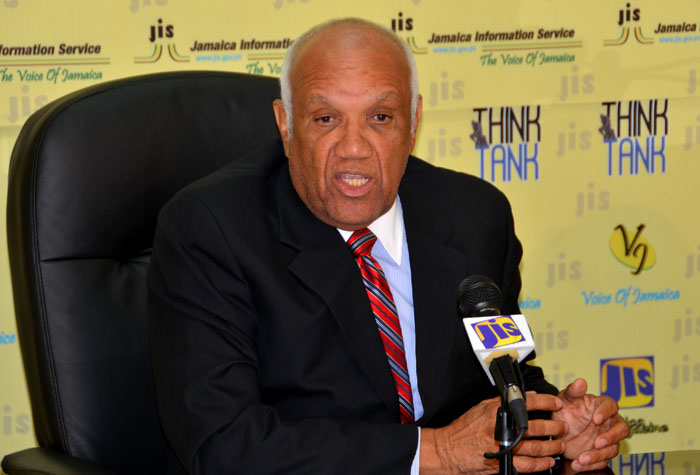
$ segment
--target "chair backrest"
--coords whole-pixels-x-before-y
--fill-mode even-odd
[[[81,90],[52,102],[31,116],[22,130],[13,151],[10,167],[7,218],[8,240],[17,325],[30,394],[36,434],[40,445],[53,447],[73,456],[87,459],[124,473],[163,473],[167,456],[157,417],[147,337],[145,277],[157,215],[162,205],[180,188],[278,136],[270,103],[279,96],[277,79],[207,71],[156,74],[113,81]]]

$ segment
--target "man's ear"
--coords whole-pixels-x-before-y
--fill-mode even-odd
[[[289,131],[287,125],[287,115],[283,103],[281,99],[276,99],[273,103],[273,109],[277,126],[283,143],[285,154],[289,158]]]

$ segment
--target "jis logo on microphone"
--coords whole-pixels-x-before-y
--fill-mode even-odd
[[[517,325],[510,316],[500,316],[487,320],[472,324],[472,326],[483,345],[486,349],[504,346],[526,340],[523,334],[519,329]]]

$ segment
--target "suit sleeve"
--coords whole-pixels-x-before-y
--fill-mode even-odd
[[[503,299],[502,314],[517,314],[521,313],[518,303],[521,286],[521,279],[519,269],[519,264],[522,257],[522,247],[514,231],[514,223],[511,208],[506,199],[506,221],[508,241],[504,263],[502,286],[501,285]],[[546,381],[542,369],[534,364],[527,364],[536,358],[534,352],[521,363],[521,370],[525,382],[526,390],[533,390],[539,393],[544,393],[557,395],[558,389]]]
[[[324,418],[288,420],[280,418],[274,407],[262,403],[258,376],[258,355],[265,343],[256,339],[258,316],[245,273],[213,214],[195,197],[181,195],[161,212],[156,232],[152,260],[148,271],[150,340],[159,411],[166,438],[185,472],[194,474],[245,473],[408,473],[417,447],[417,427],[398,424],[372,424],[359,421],[342,421]]]

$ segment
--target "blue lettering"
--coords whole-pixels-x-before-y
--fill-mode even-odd
[[[620,400],[622,393],[622,389],[620,384],[620,367],[616,365],[612,364],[607,364],[604,369],[606,372],[606,386],[605,391],[601,392],[601,394],[610,397],[616,401]]]
[[[651,373],[647,370],[642,369],[638,371],[639,388],[639,392],[647,396],[652,396],[654,387],[653,386],[653,382],[651,379]]]
[[[657,475],[665,475],[665,451],[660,453],[650,453],[651,467],[651,472]],[[654,458],[657,456],[659,457],[658,459]]]
[[[527,153],[528,144],[526,143],[521,144],[521,156],[524,156],[524,173],[523,180],[527,180],[527,165],[531,162],[534,166],[535,170],[535,174],[534,179],[537,180],[539,179],[539,165],[537,161],[538,157],[538,144],[536,141],[534,144],[533,156],[529,157]]]
[[[0,345],[10,345],[15,343],[17,338],[15,333],[11,333],[13,334],[7,334],[3,331],[4,332],[0,332]]]
[[[493,348],[498,341],[498,337],[494,334],[489,325],[485,322],[475,325],[475,329],[481,340],[485,348]]]
[[[623,165],[623,159],[628,158],[630,162],[630,175],[636,175],[638,172],[636,165],[635,167],[636,162],[634,160],[634,144],[631,138],[625,138],[620,141],[619,148],[619,175],[622,175]],[[629,145],[628,150],[624,151],[625,145]]]
[[[637,139],[628,138],[622,138],[615,149],[612,141],[608,141],[608,176],[612,176],[615,171],[619,177],[627,172],[630,176],[638,175],[640,171],[640,162],[647,174],[654,174],[660,165],[661,174],[666,172],[665,136],[661,136],[659,142],[655,136],[647,136],[643,144]],[[627,160],[629,163],[629,168],[625,167]],[[614,168],[614,163],[617,163],[617,169]],[[617,160],[615,160],[615,154],[617,151]]]
[[[497,144],[492,147],[490,164],[491,168],[490,180],[493,182],[497,181],[498,168],[501,167],[500,178],[502,182],[509,182],[513,179],[514,175],[521,181],[526,181],[532,176],[535,180],[539,180],[538,143],[534,142],[531,152],[529,148],[529,143],[525,142],[517,145],[517,149],[514,150],[510,144]],[[484,153],[485,148],[480,147],[480,158],[481,178],[484,179],[485,171]]]
[[[504,323],[503,326],[508,334],[508,335],[513,336],[520,336],[522,335],[517,326],[513,323]]]
[[[636,387],[636,381],[635,376],[634,369],[629,367],[624,367],[623,372],[625,391],[625,395],[628,397],[634,396],[637,394]]]
[[[636,474],[642,473],[642,469],[646,466],[645,473],[649,473],[651,467],[648,463],[648,453],[643,454],[636,454],[636,457],[633,459],[634,463],[634,470]]]
[[[510,182],[510,175],[509,170],[506,166],[506,153],[505,148],[502,144],[498,144],[493,147],[491,154],[491,181],[495,183],[495,176],[496,166],[500,163],[503,167],[503,172],[502,181],[506,182]],[[496,152],[500,150],[502,158],[500,159],[496,158]]]
[[[624,475],[624,468],[628,466],[630,473],[632,473],[634,460],[634,456],[635,454],[630,455],[629,457],[629,461],[625,463],[625,457],[623,454],[619,455],[619,469],[617,473],[620,475]]]
[[[481,179],[485,179],[485,171],[484,158],[485,150],[489,150],[487,146],[484,146],[480,147],[475,147],[479,150],[480,154],[480,177]]]
[[[662,161],[661,170],[662,173],[665,173],[666,169],[665,143],[665,136],[661,136],[661,146],[659,150],[654,150],[655,137],[651,137],[651,152],[652,168],[651,172],[653,173],[653,164],[656,156],[660,156]]]
[[[490,326],[495,334],[501,339],[504,339],[508,338],[508,334],[505,330],[502,325],[499,324],[492,320],[490,320],[491,325]]]

